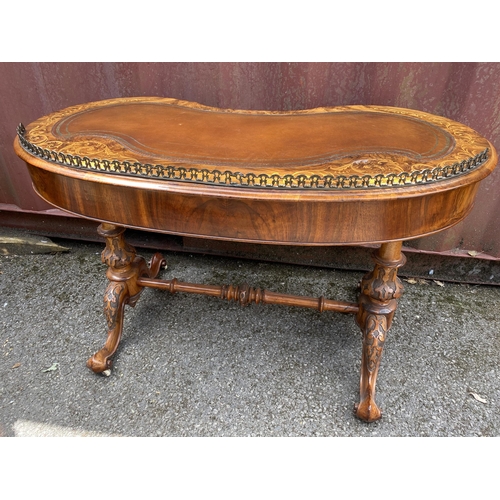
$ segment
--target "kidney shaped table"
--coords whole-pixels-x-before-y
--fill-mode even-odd
[[[94,372],[108,374],[122,334],[125,304],[134,305],[144,287],[214,296],[242,303],[272,303],[354,314],[363,335],[359,405],[355,405],[356,416],[366,421],[376,421],[382,414],[375,402],[375,385],[385,340],[403,288],[396,271],[406,262],[401,250],[403,241],[441,231],[463,220],[472,208],[479,182],[493,171],[498,157],[490,142],[468,127],[451,120],[415,110],[377,106],[349,106],[285,112],[218,109],[168,98],[140,97],[109,100],[74,106],[38,119],[26,127],[20,125],[14,145],[16,152],[27,164],[36,192],[47,202],[67,212],[101,222],[98,231],[107,243],[101,259],[106,263],[109,282],[104,298],[104,308],[109,330],[105,346],[86,362]],[[374,255],[374,269],[362,279],[358,303],[282,294],[247,286],[205,285],[156,278],[165,259],[157,252],[149,264],[124,240],[125,227],[193,237],[281,245],[348,245],[381,243]]]

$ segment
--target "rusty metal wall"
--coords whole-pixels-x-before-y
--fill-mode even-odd
[[[413,108],[441,115],[467,124],[488,138],[500,152],[500,63],[276,63],[0,63],[0,210],[39,214],[59,214],[34,195],[26,168],[13,152],[12,144],[18,122],[28,123],[43,115],[71,105],[94,100],[137,95],[159,95],[199,102],[208,105],[227,108],[287,110],[350,104],[377,104]],[[444,252],[463,250],[482,252],[493,258],[500,258],[500,168],[481,184],[475,207],[466,221],[437,235],[412,242],[414,248],[425,251]]]

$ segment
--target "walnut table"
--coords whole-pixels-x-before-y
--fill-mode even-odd
[[[36,191],[45,201],[68,212],[101,222],[98,231],[107,243],[101,259],[107,264],[109,284],[104,295],[104,309],[109,329],[106,345],[86,362],[95,373],[109,372],[122,332],[125,304],[134,306],[144,287],[209,295],[246,304],[253,302],[291,305],[353,314],[363,334],[360,391],[360,402],[354,407],[357,417],[372,422],[382,415],[374,400],[376,380],[386,335],[403,289],[396,272],[406,262],[401,250],[403,241],[440,231],[461,221],[471,210],[480,181],[490,174],[496,165],[497,155],[490,142],[466,126],[448,119],[415,110],[377,106],[349,106],[286,112],[252,111],[217,109],[174,99],[138,97],[108,100],[70,107],[39,119],[25,127],[20,124],[14,146],[17,154],[26,162]],[[299,245],[348,245],[381,243],[374,255],[374,269],[363,278],[358,303],[280,294],[250,287],[205,285],[156,278],[165,259],[157,253],[148,265],[124,239],[125,227],[193,237],[257,243]]]

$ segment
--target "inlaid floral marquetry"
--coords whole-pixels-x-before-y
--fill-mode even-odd
[[[293,189],[339,189],[393,187],[429,183],[461,175],[482,165],[490,157],[488,143],[470,128],[448,119],[413,110],[379,106],[349,106],[285,112],[253,111],[219,109],[167,98],[123,98],[70,107],[36,121],[26,129],[21,124],[18,128],[19,141],[26,151],[42,159],[76,169],[165,180],[245,187]],[[147,116],[147,128],[144,124],[143,116]]]

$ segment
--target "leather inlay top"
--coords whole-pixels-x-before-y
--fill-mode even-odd
[[[77,141],[80,136],[91,137],[98,136],[119,142],[136,157],[159,160],[166,162],[186,162],[216,165],[253,167],[278,165],[282,168],[328,163],[341,158],[377,153],[402,155],[415,160],[426,161],[443,157],[454,145],[453,137],[444,130],[415,118],[366,111],[307,114],[270,114],[232,113],[200,110],[177,106],[166,106],[159,103],[128,103],[90,109],[64,119],[54,127],[54,137],[69,141]]]
[[[359,105],[296,111],[251,111],[219,109],[179,100],[155,97],[134,97],[113,99],[70,107],[36,120],[25,129],[20,127],[19,137],[21,145],[27,152],[45,160],[73,168],[94,170],[117,175],[151,177],[159,179],[236,186],[295,188],[355,188],[386,187],[435,182],[474,170],[488,159],[489,142],[467,126],[446,118],[415,110],[392,107]]]

